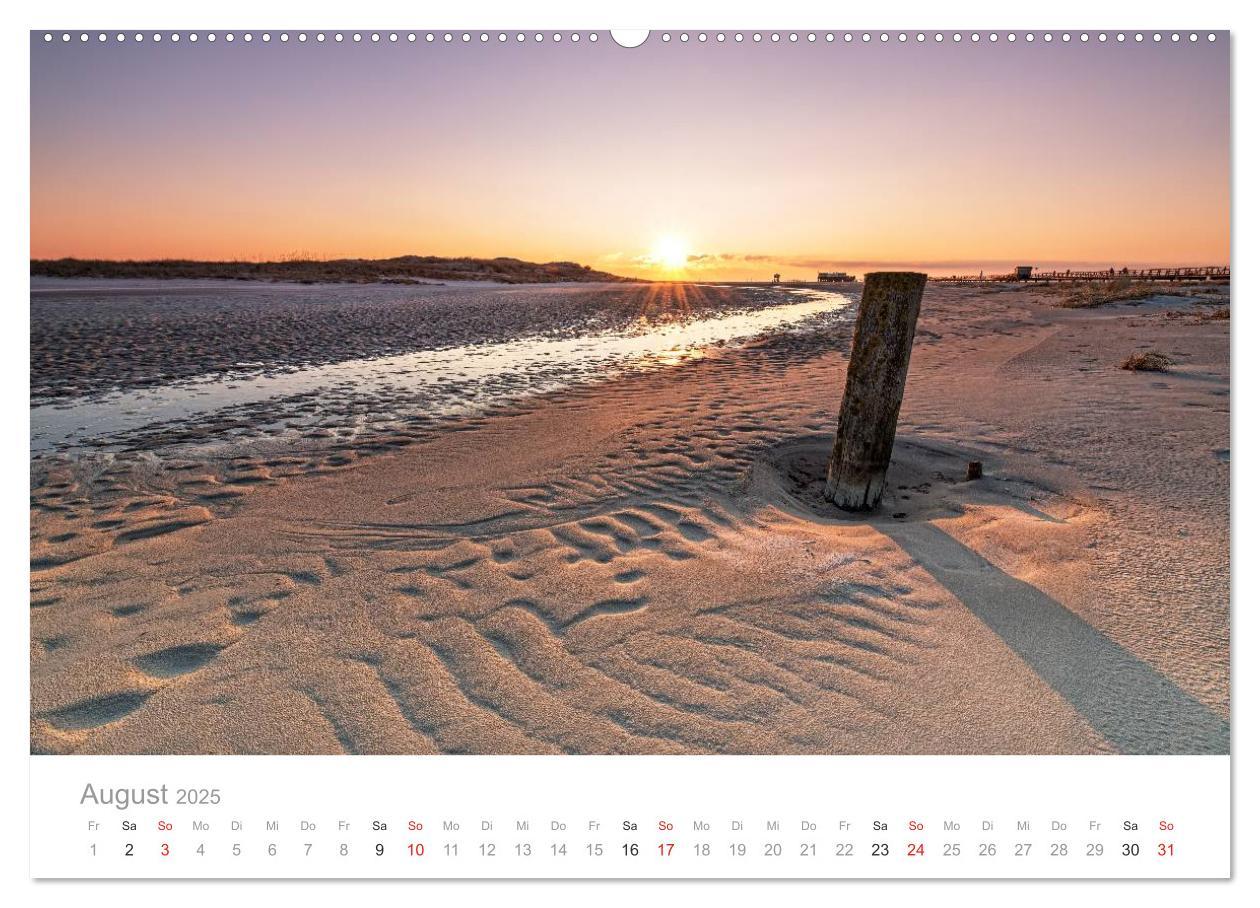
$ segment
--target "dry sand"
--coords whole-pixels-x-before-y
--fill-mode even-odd
[[[321,460],[256,454],[213,468],[195,460],[115,462],[93,472],[71,466],[38,473],[32,492],[32,749],[37,752],[358,753],[1225,753],[1229,745],[1229,321],[1205,316],[1219,309],[1185,297],[1065,311],[1043,290],[931,285],[925,296],[886,504],[878,515],[858,519],[835,513],[818,497],[844,376],[848,338],[833,331],[775,336],[673,365],[531,400],[401,438],[375,439]],[[1157,347],[1176,362],[1168,373],[1132,373],[1116,367],[1131,352]],[[961,482],[967,460],[983,460],[985,479]]]

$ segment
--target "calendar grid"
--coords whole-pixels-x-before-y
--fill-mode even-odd
[[[1110,878],[1212,878],[1229,876],[1229,757],[695,757],[672,761],[649,757],[273,757],[263,761],[238,757],[33,757],[32,875],[50,878],[118,877],[673,878],[756,877],[803,878]]]

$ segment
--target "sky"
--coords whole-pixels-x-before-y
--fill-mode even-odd
[[[663,42],[656,32],[640,48],[620,48],[604,33],[597,42],[426,43],[200,42],[44,42],[40,32],[31,45],[31,257],[244,259],[378,257],[411,254],[575,261],[618,274],[674,279],[725,280],[809,277],[818,271],[913,268],[939,274],[1008,270],[1015,264],[1054,267],[1228,264],[1230,244],[1229,45],[1226,33],[1209,42],[899,43]]]

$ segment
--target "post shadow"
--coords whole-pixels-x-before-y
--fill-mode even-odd
[[[1046,683],[1078,711],[1095,730],[1125,754],[1229,754],[1230,743],[1229,724],[1166,677],[1037,588],[1007,574],[939,528],[927,522],[882,527],[883,531],[1003,640]]]

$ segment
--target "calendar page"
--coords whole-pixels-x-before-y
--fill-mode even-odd
[[[1228,28],[854,28],[830,9],[813,24],[623,28],[541,25],[518,11],[495,27],[375,26],[348,9],[321,27],[155,27],[92,16],[29,30],[29,646],[30,876],[60,879],[1219,879],[1231,877],[1231,36]]]

